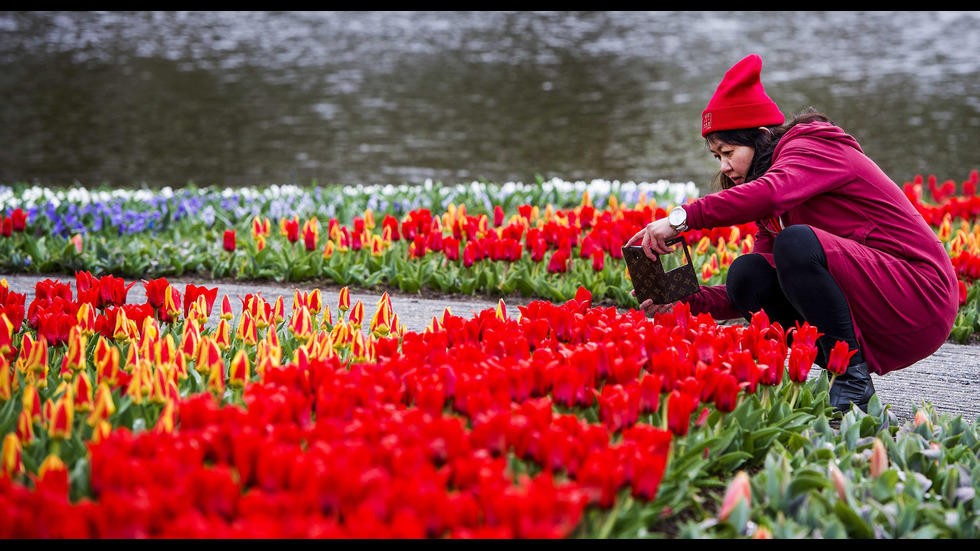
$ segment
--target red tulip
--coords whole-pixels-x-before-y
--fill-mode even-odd
[[[230,252],[234,252],[236,248],[236,229],[229,229],[224,231],[223,236],[223,247],[225,251]]]
[[[857,350],[849,350],[848,344],[843,341],[837,341],[831,351],[826,368],[829,372],[835,375],[839,375],[845,373],[848,367],[849,361],[852,356],[857,353]]]
[[[166,299],[166,294],[170,285],[166,278],[160,278],[153,280],[141,280],[144,287],[148,303],[156,310],[160,309],[163,306]]]
[[[685,436],[688,432],[690,424],[690,417],[697,405],[697,399],[691,395],[674,389],[669,395],[667,404],[668,412],[668,427],[671,432],[678,436]]]
[[[807,381],[809,372],[816,358],[817,352],[817,348],[813,345],[806,345],[794,343],[790,350],[788,361],[788,373],[791,381],[795,383],[803,383]]]
[[[11,213],[9,218],[11,221],[12,229],[13,231],[22,232],[26,230],[26,223],[27,215],[21,208],[17,208]]]
[[[717,410],[723,412],[730,412],[734,410],[738,403],[738,398],[742,388],[737,378],[731,374],[723,373],[718,373],[716,377],[716,384],[712,399]]]

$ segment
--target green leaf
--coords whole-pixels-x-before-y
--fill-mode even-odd
[[[865,538],[869,539],[874,537],[874,531],[868,523],[849,506],[846,502],[837,500],[834,505],[834,512],[846,528],[850,537],[857,538]]]

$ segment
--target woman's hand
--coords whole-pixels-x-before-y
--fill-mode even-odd
[[[673,308],[673,303],[663,304],[654,304],[651,299],[648,299],[639,305],[640,309],[644,312],[646,317],[650,318],[654,317],[656,313],[670,313]],[[630,293],[635,297],[635,289]]]
[[[627,243],[628,247],[640,243],[645,254],[649,258],[655,260],[658,255],[670,254],[673,250],[673,247],[667,246],[666,241],[680,235],[670,224],[667,218],[661,218],[650,223],[642,230],[636,233]]]

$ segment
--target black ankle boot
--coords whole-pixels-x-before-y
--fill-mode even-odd
[[[869,372],[867,362],[862,362],[849,367],[845,373],[837,376],[829,392],[830,405],[837,410],[845,413],[849,411],[852,403],[857,405],[862,411],[867,412],[868,403],[875,393],[875,389]]]

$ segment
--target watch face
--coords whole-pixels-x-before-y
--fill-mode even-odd
[[[682,209],[673,209],[668,213],[668,218],[669,222],[673,225],[679,225],[683,224],[686,219],[686,212]]]

